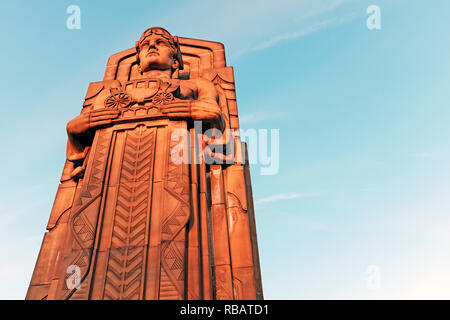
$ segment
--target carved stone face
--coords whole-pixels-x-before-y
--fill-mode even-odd
[[[176,61],[174,58],[174,50],[167,39],[157,34],[153,34],[145,38],[145,39],[139,46],[139,54],[140,66],[143,73],[150,70],[168,70],[176,67]]]

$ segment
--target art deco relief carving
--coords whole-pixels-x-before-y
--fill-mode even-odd
[[[38,259],[26,299],[262,299],[262,291],[249,171],[245,160],[246,146],[240,142],[233,69],[226,65],[223,44],[214,42],[173,36],[163,28],[155,27],[145,31],[134,47],[110,56],[103,81],[90,83],[81,113],[67,124],[68,139],[67,159]],[[212,139],[204,134],[211,127],[223,133],[223,137]],[[78,279],[68,270],[75,266],[79,272]],[[204,163],[205,156],[214,159],[211,164]],[[214,148],[234,144],[234,149]],[[179,152],[184,161],[173,161]],[[201,126],[196,125],[194,121],[201,121]]]

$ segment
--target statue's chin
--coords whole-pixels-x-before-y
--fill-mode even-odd
[[[171,67],[166,65],[155,64],[151,64],[141,70],[144,72],[148,72],[153,70],[157,70],[162,71],[171,70]]]

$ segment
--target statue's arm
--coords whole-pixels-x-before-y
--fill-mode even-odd
[[[66,126],[67,136],[68,134],[67,155],[67,159],[72,162],[77,161],[84,159],[85,155],[85,147],[82,142],[82,136],[87,135],[87,131],[84,119],[88,117],[91,107],[87,107],[82,109],[80,115],[69,121]]]
[[[89,136],[93,137],[93,134],[97,128],[110,124],[113,120],[119,116],[119,112],[120,111],[94,107],[97,97],[108,94],[108,89],[113,86],[115,87],[120,86],[120,82],[116,80],[112,81],[92,82],[89,85],[81,114],[69,121],[66,127],[69,143],[67,154],[67,159],[71,161],[77,161],[83,159],[85,155],[84,151],[86,144],[87,137]]]
[[[212,127],[219,128],[222,132],[225,127],[225,123],[218,101],[218,95],[213,83],[205,79],[199,78],[201,79],[192,80],[192,89],[195,91],[197,98],[193,100],[185,100],[172,102],[164,107],[163,112],[170,117],[178,118],[191,118],[195,120],[201,120],[210,123]]]
[[[69,121],[66,127],[69,142],[67,152],[67,159],[71,161],[77,161],[83,159],[85,156],[85,147],[83,142],[86,140],[86,136],[93,133],[97,128],[111,124],[112,120],[118,117],[120,111],[104,109],[93,110],[93,106],[89,106],[82,109],[80,115]]]
[[[225,129],[225,122],[222,114],[221,109],[218,103],[218,94],[215,88],[213,83],[208,80],[200,78],[196,80],[198,88],[198,99],[193,101],[191,107],[191,115],[194,120],[203,120],[210,121],[213,125],[215,127],[221,130]]]

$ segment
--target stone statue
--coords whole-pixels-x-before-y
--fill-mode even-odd
[[[81,114],[67,124],[68,141],[66,162],[39,256],[26,299],[262,299],[262,291],[249,170],[245,159],[246,145],[240,142],[233,74],[232,67],[226,67],[223,45],[215,42],[175,37],[163,28],[155,27],[146,30],[133,48],[115,54],[109,60],[103,81],[90,83]],[[208,128],[224,133],[221,138],[204,138]],[[231,144],[237,147],[223,152],[213,152],[214,147]],[[205,164],[205,155],[214,161]]]

